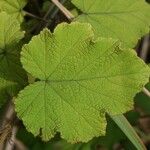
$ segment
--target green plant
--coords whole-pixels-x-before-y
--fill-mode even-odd
[[[144,94],[149,94],[148,90],[144,87],[149,81],[150,71],[149,66],[144,63],[137,55],[133,49],[140,38],[149,32],[150,18],[150,5],[143,0],[119,0],[114,2],[113,0],[103,1],[95,0],[94,2],[90,0],[83,0],[61,1],[53,0],[50,2],[47,0],[43,1],[7,0],[0,0],[0,16],[1,20],[0,29],[0,100],[2,123],[1,136],[2,149],[9,147],[13,148],[14,144],[9,144],[9,140],[15,136],[31,149],[63,149],[96,149],[96,146],[102,145],[111,150],[114,143],[123,140],[131,143],[125,145],[125,149],[146,149],[144,145],[128,121],[132,116],[131,122],[135,121],[135,113],[130,112],[126,119],[123,114],[133,109],[134,105],[134,98],[137,93],[143,90]],[[117,133],[111,141],[111,135],[113,128]],[[16,125],[19,131],[15,131]],[[31,141],[26,140],[30,137]],[[71,23],[62,23],[63,21]],[[43,143],[41,139],[47,142]],[[32,134],[36,137],[35,139]]]

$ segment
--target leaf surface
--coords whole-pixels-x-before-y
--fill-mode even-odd
[[[7,15],[7,14],[3,12],[1,13],[0,14],[1,21],[0,26],[0,104],[3,101],[8,99],[8,96],[14,96],[20,88],[24,86],[26,81],[26,77],[25,72],[21,66],[20,60],[19,59],[20,55],[19,53],[21,48],[20,47],[19,41],[24,37],[24,32],[20,31],[20,25],[16,19],[11,16]]]
[[[105,113],[107,112],[112,115],[123,113],[133,108],[133,102],[132,100],[134,96],[143,86],[148,81],[149,75],[149,67],[144,64],[144,62],[137,57],[135,52],[129,49],[120,48],[120,43],[116,40],[102,38],[94,40],[93,30],[89,24],[84,24],[76,22],[69,25],[65,23],[58,25],[53,34],[45,28],[39,35],[33,37],[30,43],[24,46],[22,52],[21,60],[24,67],[27,71],[40,80],[28,86],[22,91],[20,93],[16,101],[16,110],[19,116],[23,121],[27,129],[35,135],[41,135],[43,139],[47,141],[54,136],[56,132],[60,132],[63,138],[70,142],[89,141],[92,137],[106,134],[105,133],[106,124]]]
[[[118,39],[125,44],[125,46],[132,48],[135,47],[137,42],[140,37],[149,32],[150,20],[150,5],[145,2],[145,0],[106,0],[93,0],[95,1],[89,0],[72,0],[73,4],[82,12],[75,20],[82,22],[87,22],[91,24],[94,28],[95,30],[95,34],[102,37],[111,37],[117,39]]]
[[[0,3],[0,10],[3,11],[4,11],[16,18],[19,22],[22,22],[23,20],[24,12],[23,14],[23,9],[27,3],[27,0],[1,0]]]

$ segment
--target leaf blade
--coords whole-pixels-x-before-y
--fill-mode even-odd
[[[18,95],[16,102],[16,110],[20,119],[22,119],[27,128],[35,135],[37,135],[41,129],[41,137],[46,141],[53,137],[56,132],[60,132],[62,137],[70,142],[78,142],[82,141],[86,142],[93,137],[105,134],[106,122],[105,113],[108,112],[112,115],[123,113],[129,110],[133,107],[133,102],[132,100],[136,92],[138,92],[148,80],[149,76],[149,68],[137,56],[135,52],[129,49],[124,49],[120,47],[120,42],[117,40],[101,38],[94,40],[93,30],[89,24],[76,23],[68,24],[64,23],[58,26],[52,34],[46,29],[32,39],[30,43],[24,46],[21,54],[22,56],[21,61],[25,69],[34,76],[40,79],[40,81],[30,85]],[[46,117],[46,125],[42,123],[45,121],[39,121],[42,116]],[[38,96],[38,92],[34,92],[36,87],[43,92]],[[54,122],[48,119],[49,115],[53,118]],[[40,122],[36,125],[34,124],[38,121]],[[32,95],[29,99],[28,95]],[[36,104],[36,101],[41,104]],[[39,115],[35,117],[36,113]],[[38,49],[38,48],[40,48],[40,53]]]
[[[27,3],[27,0],[12,0],[14,1],[10,0],[1,0],[0,3],[0,11],[4,11],[8,13],[8,14],[12,16],[20,22],[24,21],[23,20],[24,12],[23,14],[23,9]]]
[[[104,0],[98,1],[100,0],[95,0],[94,2],[89,0],[82,0],[84,1],[76,0],[72,0],[72,2],[82,13],[76,19],[75,17],[75,21],[86,22],[90,23],[94,28],[95,29],[95,33],[98,36],[106,37],[107,38],[111,37],[115,39],[119,39],[126,47],[128,47],[132,48],[136,46],[138,39],[142,37],[145,34],[149,32],[150,18],[149,12],[150,10],[150,6],[143,0],[125,0],[127,1],[121,0],[114,1],[112,0],[108,0],[107,2]]]
[[[0,15],[1,20],[0,29],[0,73],[0,95],[1,105],[2,105],[4,101],[8,99],[9,96],[15,96],[18,91],[26,84],[26,74],[21,65],[19,58],[19,53],[21,49],[21,44],[20,46],[19,42],[24,36],[24,31],[23,33],[20,29],[20,25],[18,21],[16,19],[9,15],[4,12],[1,12]]]

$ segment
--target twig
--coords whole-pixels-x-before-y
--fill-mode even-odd
[[[54,7],[55,9],[55,5],[53,2],[52,5],[50,5],[48,10],[44,16],[43,18],[44,20],[48,20],[48,22],[47,23],[43,25],[43,22],[41,22],[37,28],[36,33],[36,34],[44,27],[48,27],[49,25],[52,21],[58,12],[59,10],[57,6],[55,10]],[[61,0],[62,5],[66,0]]]
[[[150,96],[150,91],[144,87],[142,90],[143,93],[146,94],[149,98]]]
[[[50,18],[53,19],[57,13],[58,13],[59,9],[54,3],[52,3],[54,7],[56,7],[55,11],[54,9],[53,12],[51,14]],[[63,4],[68,0],[60,0],[60,3]]]
[[[149,35],[147,35],[144,37],[142,49],[140,53],[140,56],[145,62],[147,57],[148,52],[149,40]]]
[[[23,11],[25,14],[26,15],[33,18],[43,21],[47,23],[49,22],[43,18],[42,18],[31,13],[26,11]]]
[[[37,0],[32,0],[33,4],[34,2],[35,9],[39,15],[41,15],[40,8],[39,4]]]
[[[45,15],[44,14],[43,20],[46,20],[49,15],[53,9],[54,7],[54,5],[50,5],[48,10]],[[36,34],[40,31],[45,24],[43,26],[43,22],[41,22],[37,27],[36,25],[37,30],[36,28]],[[49,19],[49,23],[51,20],[52,19]],[[49,24],[48,22],[46,25],[46,27],[48,23]]]
[[[6,131],[7,132],[9,132],[12,133],[10,139],[12,139],[11,142],[11,147],[10,144],[7,140],[6,142],[8,136],[11,134],[7,133],[6,134],[0,146],[0,149],[4,149],[5,146],[5,148],[8,147],[10,148],[6,150],[13,150],[14,144],[13,140],[15,137],[17,131],[15,126],[12,125],[12,124],[16,118],[15,110],[14,109],[14,105],[11,99],[7,105],[7,107],[2,121],[2,129],[4,129],[4,133],[5,132],[5,128],[9,125],[7,124],[10,124],[10,128],[9,131]]]
[[[8,103],[5,113],[2,124],[3,127],[7,124],[10,119],[11,121],[13,117],[14,119],[14,114],[15,114],[14,110],[14,106],[13,105],[12,100]]]
[[[62,12],[68,19],[69,20],[71,21],[74,17],[72,13],[69,12],[71,11],[69,11],[57,0],[52,0],[52,1]]]
[[[49,18],[50,18],[52,21],[58,12],[59,10],[58,6],[57,8],[53,2],[52,8],[56,7],[56,9],[54,9]],[[65,3],[67,1],[65,0],[60,0],[61,4]],[[45,27],[48,27],[49,25],[49,23],[47,23]],[[48,20],[48,15],[47,18]]]
[[[51,12],[54,8],[55,6],[54,5],[50,5],[48,10],[44,16],[43,20],[44,19],[48,19],[47,18]]]
[[[143,42],[142,48],[139,56],[140,56],[140,58],[144,60],[146,62],[147,55],[148,53],[149,39],[149,34],[145,36]],[[149,97],[150,97],[150,93],[149,90],[144,87],[143,86],[142,92]]]
[[[20,140],[16,139],[15,140],[15,145],[16,149],[21,150],[29,150],[27,148]]]
[[[12,129],[11,139],[10,137],[9,141],[8,139],[5,147],[5,150],[13,150],[14,149],[15,141],[14,143],[18,129],[17,125],[16,127],[15,125]]]

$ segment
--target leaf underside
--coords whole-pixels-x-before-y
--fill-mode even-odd
[[[111,37],[115,39],[119,39],[120,41],[124,43],[124,45],[131,48],[135,47],[137,42],[140,37],[149,32],[150,20],[150,5],[145,2],[145,0],[106,0],[93,0],[95,1],[89,0],[72,0],[72,3],[82,12],[75,20],[82,22],[87,22],[91,24],[94,28],[95,30],[95,34],[97,34],[97,36],[105,37],[107,38]]]
[[[84,24],[76,22],[69,24],[64,23],[57,26],[53,34],[48,29],[44,29],[40,34],[32,38],[29,44],[25,45],[21,53],[21,61],[26,71],[32,74],[32,75],[40,80],[28,86],[20,92],[15,102],[17,114],[20,119],[22,119],[27,129],[35,135],[40,135],[45,142],[50,139],[58,132],[60,132],[62,137],[68,141],[73,143],[81,141],[86,142],[95,136],[104,135],[105,133],[106,123],[105,114],[106,112],[112,115],[121,114],[133,108],[133,102],[132,100],[135,94],[148,82],[149,74],[149,67],[146,66],[143,61],[138,58],[133,50],[120,48],[120,43],[116,40],[101,38],[94,40],[93,30],[89,24]]]

